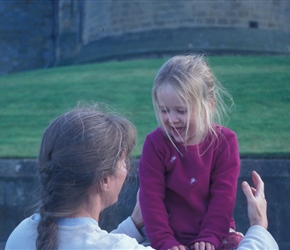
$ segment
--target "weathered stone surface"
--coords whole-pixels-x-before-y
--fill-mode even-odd
[[[290,159],[241,159],[241,168],[237,198],[234,214],[238,230],[245,233],[249,226],[247,217],[246,200],[241,189],[241,182],[246,180],[251,184],[251,173],[254,169],[261,175],[265,183],[266,196],[268,203],[269,230],[278,242],[281,250],[290,249],[290,243],[288,227],[290,223],[290,200],[289,196],[290,190]],[[10,233],[19,222],[24,218],[30,215],[33,211],[31,207],[36,199],[36,197],[33,191],[36,187],[36,168],[34,160],[0,160],[0,241],[3,245]],[[103,228],[109,231],[114,228],[124,219],[132,213],[136,199],[136,195],[139,185],[137,174],[138,159],[133,159],[132,163],[135,167],[136,171],[130,174],[121,192],[119,199],[119,203],[113,206],[102,213],[100,223]]]
[[[290,32],[289,24],[290,20],[290,1],[279,1],[275,0],[261,1],[245,1],[241,0],[233,1],[88,1],[60,0],[56,1],[46,0],[38,1],[1,1],[0,10],[0,75],[13,72],[80,63],[154,55],[163,55],[192,52],[215,53],[237,53],[290,54],[289,38]]]

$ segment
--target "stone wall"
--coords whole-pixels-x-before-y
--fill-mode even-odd
[[[241,182],[244,180],[251,182],[250,178],[252,170],[256,170],[262,177],[265,183],[266,196],[268,203],[269,230],[277,241],[281,250],[290,249],[290,243],[288,227],[290,223],[290,201],[289,197],[290,189],[290,159],[241,159],[241,170],[237,197],[237,201],[234,214],[238,230],[245,233],[249,225],[248,223],[246,207],[246,200],[241,189]],[[8,236],[15,226],[24,218],[30,215],[33,211],[31,208],[36,197],[33,191],[36,186],[36,180],[35,175],[36,169],[34,160],[1,160],[0,165],[0,249],[3,249]],[[103,212],[100,224],[104,229],[109,230],[115,228],[117,224],[131,214],[133,208],[136,200],[136,195],[139,185],[136,173],[130,175],[120,194],[119,203]],[[137,170],[138,160],[132,160]]]
[[[48,67],[53,65],[54,58],[52,32],[52,19],[53,7],[50,0],[36,1],[1,1],[0,8],[0,75],[11,72]]]
[[[268,0],[270,1],[241,1],[236,1],[131,1],[107,1],[103,2],[97,1],[87,1],[85,4],[84,14],[83,41],[84,45],[104,37],[119,35],[127,33],[165,29],[187,28],[191,27],[208,28],[241,28],[245,29],[252,28],[267,30],[277,30],[283,32],[290,32],[289,24],[290,18],[290,4],[286,1]]]
[[[78,63],[100,60],[120,59],[144,56],[159,56],[179,53],[198,52],[211,54],[232,53],[259,54],[290,53],[290,25],[290,1],[241,1],[136,1],[132,2],[126,1],[108,1],[104,2],[94,1],[86,2],[83,13],[82,48],[79,55],[74,61]]]
[[[263,1],[246,1],[242,0],[230,1],[126,1],[115,0],[101,1],[78,0],[25,0],[21,1],[2,1],[0,7],[0,75],[18,71],[81,63],[146,56],[156,56],[179,53],[198,52],[213,54],[227,53],[276,54],[290,54],[290,1],[271,0]]]

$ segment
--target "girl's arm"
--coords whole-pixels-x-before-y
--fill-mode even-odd
[[[240,170],[240,159],[237,138],[234,132],[227,129],[225,133],[221,134],[218,141],[218,148],[215,149],[215,156],[213,160],[210,180],[210,201],[207,214],[204,218],[201,226],[201,230],[196,240],[194,240],[191,244],[195,242],[208,242],[213,243],[216,248],[221,248],[222,239],[229,233],[230,224],[235,204],[238,178]]]
[[[142,218],[140,205],[139,200],[139,190],[138,190],[136,198],[136,203],[132,213],[130,217],[129,217],[120,224],[119,224],[117,229],[113,230],[112,233],[122,233],[126,234],[131,237],[136,239],[139,243],[143,242],[145,240],[145,236],[143,232],[142,233],[142,229],[144,226],[143,218]]]
[[[161,249],[168,249],[173,246],[179,246],[180,244],[176,240],[168,222],[168,215],[163,201],[165,196],[165,169],[163,159],[164,161],[164,152],[159,151],[156,147],[157,143],[153,143],[151,139],[147,137],[144,144],[142,154],[139,165],[140,193],[140,203],[145,226],[146,234],[150,240],[152,248]]]
[[[138,243],[142,243],[143,242],[145,238],[144,237],[140,231],[136,226],[134,222],[131,217],[128,217],[128,218],[119,224],[117,229],[113,230],[111,233],[121,234],[125,234],[131,237],[136,239]]]

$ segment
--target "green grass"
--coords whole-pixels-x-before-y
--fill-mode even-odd
[[[120,113],[124,114],[136,125],[138,132],[138,144],[134,151],[132,156],[140,156],[143,142],[146,134],[154,129],[157,125],[151,102],[151,89],[154,77],[159,68],[166,59],[148,59],[131,61],[100,63],[40,70],[7,75],[0,77],[0,158],[32,158],[36,157],[42,134],[51,119],[76,105],[79,100],[86,103],[103,102],[113,106]],[[254,57],[248,56],[226,56],[224,57],[210,57],[209,62],[216,76],[233,96],[235,103],[235,108],[230,115],[230,120],[227,126],[236,131],[239,139],[240,151],[242,155],[290,155],[290,57],[276,56],[271,57],[263,56]]]
[[[237,132],[240,144],[240,152],[245,155],[254,154],[266,154],[270,155],[277,154],[289,154],[290,150],[290,57],[236,57],[228,57],[226,58],[212,58],[212,62],[214,70],[219,78],[223,80],[224,84],[234,97],[236,107],[235,111],[231,114],[231,119],[228,126]]]

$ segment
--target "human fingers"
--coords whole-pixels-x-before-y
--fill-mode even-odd
[[[194,244],[194,248],[192,249],[197,250],[205,250],[205,242],[197,242],[195,243]]]
[[[199,245],[199,250],[205,250],[206,249],[205,246],[206,245],[205,242],[200,242]]]
[[[264,184],[261,178],[257,173],[258,172],[253,171],[252,175],[252,179],[256,188],[250,187],[248,183],[244,181],[242,184],[242,188],[247,200],[248,217],[251,226],[255,225],[259,225],[267,229],[268,223],[266,209],[267,211],[267,202],[265,198],[264,191]]]
[[[185,246],[181,245],[177,246],[174,246],[166,250],[187,250],[187,248]]]
[[[144,227],[143,217],[142,216],[141,209],[139,201],[139,190],[138,190],[136,199],[136,203],[132,213],[131,216],[133,222],[137,228],[138,229],[142,229],[140,228]]]
[[[253,193],[251,188],[247,182],[245,181],[243,181],[242,184],[242,189],[246,197],[247,201],[248,202],[250,202],[253,198],[254,200],[254,193]]]
[[[253,171],[252,174],[252,180],[254,184],[255,190],[256,188],[255,196],[260,196],[265,197],[264,188],[264,183],[261,178],[259,174],[255,171]]]
[[[252,174],[252,180],[254,184],[255,187],[250,187],[248,183],[245,180],[242,184],[242,187],[243,191],[246,196],[247,200],[255,198],[260,196],[260,197],[264,198],[265,197],[264,190],[264,183],[259,175],[256,171],[253,171]]]
[[[215,250],[215,249],[214,245],[208,242],[206,242],[205,245],[205,249],[208,250]]]
[[[190,248],[194,250],[199,250],[199,242],[194,243],[193,246],[192,244]]]
[[[251,192],[252,190],[253,195],[255,195],[257,191],[254,187],[251,187]]]

